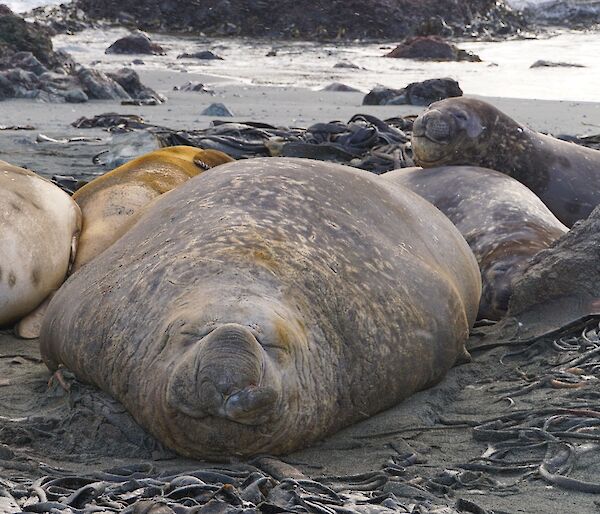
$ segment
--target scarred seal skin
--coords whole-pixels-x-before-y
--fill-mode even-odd
[[[534,131],[520,124],[490,104],[476,99],[463,97],[444,100],[434,103],[414,121],[412,137],[412,146],[416,163],[425,168],[449,165],[470,165],[490,168],[511,176],[531,189],[545,204],[561,222],[570,227],[578,220],[586,218],[600,201],[600,151],[591,149],[569,142],[562,141]]]
[[[478,315],[479,319],[499,320],[506,314],[514,282],[528,266],[531,258],[540,251],[547,248],[569,230],[562,224],[533,192],[517,181],[499,172],[484,168],[465,166],[449,166],[426,169],[418,168],[407,168],[391,171],[380,176],[381,180],[403,186],[418,194],[436,206],[453,222],[468,243],[478,262],[482,277],[482,294]]]
[[[73,274],[50,304],[41,340],[41,355],[51,371],[62,365],[120,400],[139,423],[169,447],[186,456],[214,460],[265,453],[278,454],[290,452],[389,407],[418,390],[436,383],[465,351],[464,345],[479,305],[481,283],[477,263],[462,236],[440,211],[411,191],[379,180],[368,172],[330,163],[296,158],[264,158],[239,161],[206,172],[156,200],[130,231],[88,266]]]
[[[81,213],[76,203],[65,193],[51,182],[28,170],[0,161],[0,326],[11,325],[33,312],[52,292],[59,288],[64,280],[74,255],[81,226]]]
[[[136,221],[143,208],[155,198],[208,169],[234,160],[224,153],[213,150],[205,150],[188,146],[174,146],[160,149],[137,158],[105,174],[76,191],[73,197],[80,207],[83,215],[83,226],[73,272],[94,258],[124,234]]]

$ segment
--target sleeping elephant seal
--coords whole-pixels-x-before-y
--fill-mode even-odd
[[[436,383],[464,352],[464,344],[476,315],[480,296],[480,274],[470,248],[450,221],[435,207],[407,189],[382,182],[368,172],[326,162],[292,158],[262,158],[235,162],[206,172],[156,200],[125,235],[89,265],[72,275],[50,304],[41,341],[42,356],[51,371],[62,365],[120,400],[139,423],[169,447],[188,457],[217,460],[229,457],[290,452],[393,405],[414,392]]]
[[[600,202],[600,151],[556,139],[536,132],[518,123],[488,103],[471,98],[453,98],[434,103],[414,121],[412,139],[412,146],[416,163],[425,168],[449,165],[475,165],[493,169],[511,176],[531,189],[546,205],[562,223],[570,227],[578,220],[586,218]]]
[[[228,155],[215,150],[205,150],[188,146],[177,146],[163,148],[141,156],[101,176],[76,191],[72,197],[80,206],[83,216],[83,226],[73,272],[91,260],[122,236],[137,219],[142,208],[158,196],[174,188],[198,174],[217,165],[233,161]]]
[[[514,280],[524,271],[533,255],[548,247],[568,230],[548,209],[534,193],[517,181],[501,173],[485,168],[462,166],[450,166],[429,169],[413,168],[400,169],[380,175],[381,180],[406,187],[432,203],[452,221],[466,240],[478,261],[482,277],[482,294],[478,317],[497,321],[505,315],[513,289]]]
[[[34,311],[54,291],[62,284],[74,257],[78,237],[81,226],[81,213],[76,203],[64,192],[49,181],[28,170],[0,161],[0,326],[7,326],[19,321],[15,328],[16,335],[28,338],[37,337],[39,330],[39,318]]]

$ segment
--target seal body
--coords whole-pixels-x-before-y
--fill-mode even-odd
[[[414,392],[436,383],[464,352],[464,345],[480,300],[480,274],[471,250],[451,222],[428,202],[406,189],[381,182],[368,172],[330,163],[294,158],[265,158],[240,161],[206,172],[154,201],[131,230],[88,266],[73,274],[50,304],[41,340],[42,357],[52,371],[64,364],[82,380],[94,384],[120,400],[138,422],[168,446],[186,456],[211,459],[291,451],[391,406]]]
[[[413,127],[412,146],[416,163],[425,168],[449,165],[470,165],[490,168],[509,175],[525,185],[539,197],[561,222],[570,227],[577,221],[587,217],[600,201],[600,151],[556,139],[534,131],[518,123],[488,103],[471,98],[453,98],[434,103],[416,119]]]
[[[407,168],[392,171],[380,176],[381,180],[406,187],[418,194],[436,206],[453,222],[468,243],[478,262],[482,277],[482,293],[478,317],[497,321],[506,314],[515,279],[519,277],[535,254],[548,247],[569,230],[552,213],[534,193],[517,181],[503,174],[490,169],[465,166],[450,166],[429,169]]]
[[[83,226],[73,271],[91,260],[122,236],[137,219],[142,209],[155,198],[179,185],[207,169],[233,160],[224,153],[213,150],[204,150],[188,146],[174,146],[160,149],[133,160],[92,181],[75,192],[73,198],[81,208],[83,219]]]
[[[59,288],[64,280],[73,257],[81,225],[81,213],[76,203],[59,188],[47,180],[28,170],[0,161],[0,326],[12,325],[32,312],[54,291]]]

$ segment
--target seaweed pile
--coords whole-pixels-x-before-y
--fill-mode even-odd
[[[390,170],[413,165],[410,138],[414,116],[398,117],[385,120],[366,114],[356,114],[346,123],[339,121],[315,124],[307,128],[279,127],[252,121],[241,123],[214,120],[209,128],[196,130],[175,130],[165,127],[147,124],[137,116],[119,115],[115,113],[106,113],[92,118],[80,118],[72,124],[78,128],[90,128],[101,127],[114,134],[136,131],[141,129],[153,134],[157,139],[157,146],[189,145],[205,149],[213,149],[223,151],[235,159],[270,156],[303,157],[345,164],[380,174]],[[107,167],[116,164],[110,157],[103,160]],[[100,153],[95,160],[102,163]]]

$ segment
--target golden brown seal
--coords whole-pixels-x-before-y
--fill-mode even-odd
[[[73,272],[91,260],[122,236],[137,219],[143,207],[162,194],[180,185],[194,176],[213,167],[233,160],[224,153],[214,150],[205,150],[188,146],[174,146],[160,149],[135,159],[90,182],[74,193],[73,198],[80,206],[83,217],[83,226]]]

